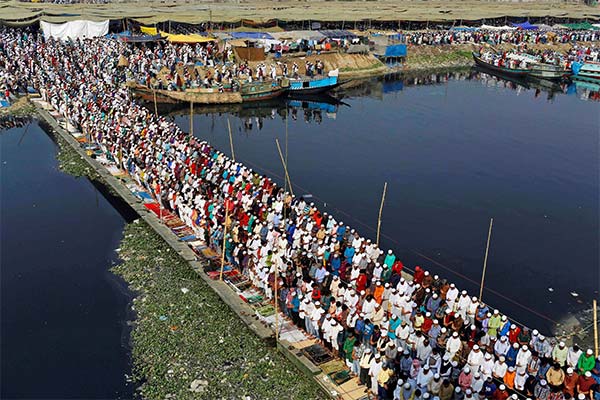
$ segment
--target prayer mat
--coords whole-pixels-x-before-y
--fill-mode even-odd
[[[332,360],[333,356],[322,346],[319,344],[314,344],[314,345],[304,348],[302,351],[308,359],[312,361],[316,365],[320,365],[327,362]]]
[[[340,371],[329,374],[328,375],[332,380],[335,384],[340,385],[350,380],[351,379],[350,372],[347,370],[343,371]]]
[[[321,369],[324,373],[328,375],[342,371],[346,371],[348,369],[344,361],[338,359],[334,359],[334,360],[328,362],[321,365],[320,366]]]

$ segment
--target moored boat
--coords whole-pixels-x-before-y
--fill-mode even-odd
[[[285,93],[290,85],[288,78],[275,81],[262,81],[242,83],[240,90],[241,97],[243,102],[255,101],[259,101],[271,99],[278,97]]]
[[[504,75],[516,78],[526,78],[530,70],[528,69],[520,69],[512,68],[501,66],[497,66],[492,63],[486,61],[481,57],[480,53],[473,52],[472,55],[476,64],[477,65],[488,70]]]
[[[552,80],[560,80],[566,78],[571,75],[571,71],[562,67],[561,66],[543,63],[537,63],[532,65],[529,74],[532,77],[541,79]]]
[[[290,79],[289,93],[290,95],[311,94],[323,93],[338,86],[338,79],[339,71],[337,68],[336,70],[330,71],[327,76],[315,78],[295,79]]]
[[[572,68],[573,73],[575,77],[579,80],[584,81],[595,83],[600,83],[600,63],[589,62],[585,63],[573,63]]]

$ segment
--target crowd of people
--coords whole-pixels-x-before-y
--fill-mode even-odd
[[[502,44],[506,43],[516,45],[527,44],[566,43],[570,43],[582,41],[589,42],[600,41],[600,30],[549,30],[545,31],[537,30],[530,30],[512,29],[500,30],[480,29],[475,30],[460,31],[458,30],[434,31],[408,32],[405,35],[407,44],[416,45],[441,45],[464,44],[482,44],[486,43],[494,45]]]
[[[125,43],[104,39],[94,39],[60,42],[14,29],[0,28],[0,70],[15,80],[34,87],[48,103],[99,145],[109,161],[122,169],[215,249],[224,245],[226,262],[249,278],[266,298],[276,302],[290,320],[343,359],[351,371],[378,399],[421,400],[505,399],[520,396],[537,400],[599,400],[600,360],[591,351],[553,341],[534,330],[518,326],[499,311],[491,308],[452,283],[417,266],[411,280],[403,274],[404,265],[391,250],[383,251],[375,243],[333,216],[322,212],[313,204],[245,166],[232,160],[208,144],[186,134],[175,125],[133,101],[123,83],[126,77],[118,68],[119,57],[130,50]]]

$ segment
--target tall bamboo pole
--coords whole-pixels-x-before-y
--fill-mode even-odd
[[[377,246],[379,246],[380,236],[381,218],[387,189],[387,182],[385,182],[384,185],[380,207],[378,216],[378,220],[376,238],[376,242]]]
[[[598,329],[597,308],[597,300],[593,298],[593,313],[594,333],[594,339],[595,353],[595,357],[598,357],[599,353],[599,351],[598,346],[599,348],[598,339]]]
[[[487,241],[485,254],[484,258],[484,262],[482,275],[480,287],[479,300],[481,303],[482,299],[482,298],[484,283],[487,266],[487,263],[489,248],[491,236],[493,223],[493,218],[491,218],[489,228]]]
[[[157,104],[156,91],[157,90],[153,89],[153,96],[154,104],[155,116],[158,117]]]
[[[224,280],[223,279],[223,276],[225,257],[226,235],[227,233],[227,222],[229,214],[229,212],[227,206],[226,201],[225,199],[224,205],[226,210],[224,223],[223,226],[223,238],[222,249],[221,262],[220,277],[220,281]]]
[[[275,264],[275,274],[274,285],[275,297],[274,295],[275,301],[275,332],[276,344],[279,340],[279,325],[278,304],[278,288],[279,270],[279,266]]]
[[[190,136],[193,136],[193,129],[194,123],[193,125],[194,120],[193,113],[193,101],[190,101]]]
[[[235,163],[235,158],[234,147],[233,143],[232,132],[229,117],[227,120],[229,134],[231,153],[232,159]]]
[[[286,179],[290,188],[290,192],[292,196],[294,196],[293,189],[290,178],[288,172],[287,166],[283,156],[279,142],[277,138],[275,139],[281,161],[283,165]]]

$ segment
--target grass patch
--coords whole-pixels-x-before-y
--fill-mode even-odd
[[[378,68],[384,66],[381,62],[377,61],[368,66],[363,68],[344,67],[340,69],[340,72],[349,72],[366,71]]]
[[[30,102],[27,96],[23,96],[14,102],[8,107],[4,108],[0,108],[0,117],[5,117],[9,116],[18,117],[28,117],[32,116],[36,113],[36,109],[34,105]]]
[[[316,399],[325,398],[317,384],[308,378],[274,349],[270,348],[249,330],[237,316],[197,274],[186,261],[177,254],[141,219],[126,226],[119,253],[123,262],[111,269],[116,274],[122,276],[137,296],[134,300],[134,307],[137,317],[132,333],[133,380],[141,384],[139,389],[144,399]]]

